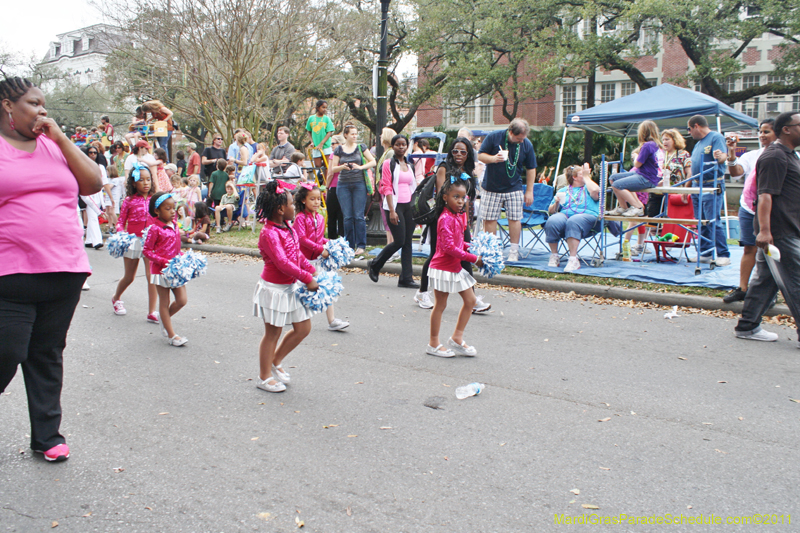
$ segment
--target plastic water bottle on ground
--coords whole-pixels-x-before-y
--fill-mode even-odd
[[[622,261],[631,261],[630,241],[625,240],[622,247],[623,251]]]
[[[457,399],[462,399],[479,394],[485,388],[485,384],[475,382],[470,384],[459,387],[455,391]]]

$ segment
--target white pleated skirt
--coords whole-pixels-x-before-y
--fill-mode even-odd
[[[450,293],[459,293],[470,288],[476,284],[476,281],[463,267],[460,272],[456,273],[430,268],[428,272],[430,285],[435,290]]]
[[[123,255],[123,257],[133,259],[138,259],[142,257],[143,243],[141,237],[136,237]]]
[[[152,274],[151,277],[151,282],[152,284],[171,289],[179,288],[169,285],[161,274]],[[185,285],[185,283],[182,285],[181,286]]]
[[[297,296],[295,290],[303,285],[298,281],[293,284],[276,284],[267,282],[260,278],[253,293],[253,315],[262,319],[267,323],[277,327],[283,327],[288,324],[299,323],[311,318],[316,313],[304,307]]]

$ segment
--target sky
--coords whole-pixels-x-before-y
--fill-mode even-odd
[[[85,0],[38,0],[33,10],[32,5],[22,1],[9,2],[4,7],[4,19],[3,30],[0,34],[0,50],[19,53],[26,59],[33,54],[40,59],[46,54],[50,42],[55,40],[57,34],[68,32],[97,23],[102,21],[102,15]]]

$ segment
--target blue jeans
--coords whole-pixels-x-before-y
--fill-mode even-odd
[[[614,188],[622,190],[637,191],[654,187],[654,184],[647,178],[633,171],[615,173],[609,177],[609,182]]]
[[[578,240],[586,238],[598,221],[598,217],[592,214],[584,213],[575,214],[569,217],[565,214],[560,212],[550,216],[545,224],[546,243],[555,243],[564,238],[574,238]]]
[[[158,145],[166,151],[167,155],[167,161],[169,161],[169,141],[172,136],[173,132],[168,130],[166,137],[158,137],[157,140]]]
[[[695,217],[704,220],[716,220],[716,229],[713,236],[711,225],[700,225],[700,254],[704,256],[713,254],[710,249],[713,243],[716,247],[717,257],[730,257],[724,227],[721,221],[720,212],[724,198],[724,185],[719,181],[722,188],[723,194],[717,195],[716,200],[713,193],[703,194],[702,210],[700,207],[699,195],[691,195]],[[716,201],[716,214],[715,212],[715,199]]]
[[[749,284],[742,311],[742,315],[735,329],[741,332],[756,330],[760,328],[762,316],[769,308],[778,290],[777,284],[767,264],[763,251],[759,249],[756,256],[755,276]],[[774,239],[774,245],[780,250],[781,260],[776,263],[782,280],[788,293],[784,297],[796,322],[800,319],[800,238],[793,236],[787,236],[779,239]]]
[[[366,185],[363,180],[352,182],[345,182],[339,181],[337,184],[337,195],[344,220],[344,226],[345,236],[348,242],[353,249],[366,248],[366,223],[364,213],[367,200],[367,194]]]

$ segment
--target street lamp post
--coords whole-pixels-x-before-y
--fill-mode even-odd
[[[387,80],[388,72],[387,42],[388,36],[388,15],[390,0],[381,0],[380,52],[378,64],[378,76],[376,104],[376,129],[375,133],[376,143],[376,157],[379,159],[383,152],[383,148],[380,140],[382,131],[386,124],[388,92],[388,84]]]

